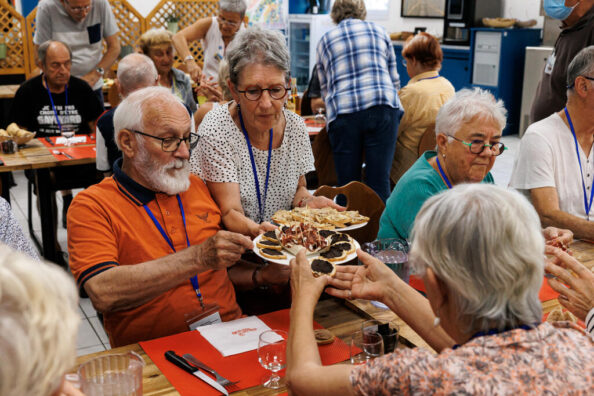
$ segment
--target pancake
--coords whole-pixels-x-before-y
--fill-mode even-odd
[[[278,240],[277,236],[275,231],[269,231],[263,234],[261,239],[275,242],[279,243]]]
[[[339,249],[343,251],[348,255],[356,251],[355,245],[351,242],[339,242],[332,245],[331,248],[334,248]]]
[[[316,277],[324,275],[334,276],[336,269],[333,263],[327,260],[319,258],[311,259],[310,265],[314,276]]]
[[[335,234],[330,236],[330,240],[331,240],[330,244],[332,245],[339,242],[350,242],[350,236],[346,234],[341,233],[337,233]]]

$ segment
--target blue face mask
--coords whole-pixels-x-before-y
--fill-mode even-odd
[[[573,10],[577,5],[570,7],[565,6],[565,0],[544,0],[543,6],[545,11],[547,15],[554,19],[563,20],[567,18],[571,14]]]

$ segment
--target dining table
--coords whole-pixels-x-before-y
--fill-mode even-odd
[[[368,301],[359,299],[347,300],[326,296],[317,303],[314,313],[314,321],[331,332],[336,337],[346,343],[354,332],[361,329],[361,325],[365,320],[374,319],[397,324],[399,328],[399,339],[398,348],[408,348],[415,347],[424,348],[435,353],[433,349],[411,328],[394,313],[388,309],[383,309]],[[165,375],[153,361],[139,343],[77,357],[76,364],[69,372],[75,373],[80,365],[94,358],[111,354],[122,354],[132,351],[140,355],[146,364],[143,370],[143,394],[151,396],[164,395],[176,395],[180,394]],[[575,241],[570,248],[574,256],[588,267],[594,266],[594,243],[582,241]],[[286,388],[274,390],[266,388],[261,385],[257,385],[231,393],[229,394],[243,396],[285,394]],[[544,316],[561,306],[555,297],[542,302]],[[337,364],[348,364],[348,354],[344,361]],[[259,363],[254,359],[254,367],[258,367]]]
[[[55,263],[57,258],[56,239],[54,231],[54,219],[51,201],[52,187],[50,176],[50,169],[58,167],[68,167],[95,163],[96,156],[94,135],[76,135],[73,139],[80,139],[84,137],[85,141],[71,145],[60,143],[60,136],[43,138],[35,138],[19,148],[14,154],[0,153],[0,175],[3,197],[10,203],[9,184],[9,172],[17,170],[33,170],[35,177],[35,184],[39,202],[39,210],[41,218],[41,228],[42,240],[40,245],[43,257]],[[29,229],[33,240],[37,241],[32,229]]]

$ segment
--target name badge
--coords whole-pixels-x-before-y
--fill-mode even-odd
[[[194,312],[186,315],[186,322],[188,326],[189,330],[194,330],[201,326],[213,324],[222,322],[220,314],[218,305],[214,304],[206,304],[204,311],[198,312]]]
[[[545,67],[544,72],[549,75],[551,74],[555,64],[556,58],[556,56],[554,52],[548,57]]]

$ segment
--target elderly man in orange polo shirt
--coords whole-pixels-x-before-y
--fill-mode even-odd
[[[131,93],[118,107],[114,116],[115,139],[124,157],[114,162],[114,175],[76,195],[68,214],[68,242],[71,269],[82,295],[88,295],[96,309],[104,314],[104,325],[113,347],[178,333],[203,324],[236,319],[242,314],[235,297],[234,284],[244,288],[258,286],[274,275],[261,268],[227,271],[253,243],[247,236],[220,230],[220,211],[202,180],[190,173],[188,166],[190,151],[199,138],[191,132],[191,117],[182,103],[166,89],[161,87],[149,87]]]

